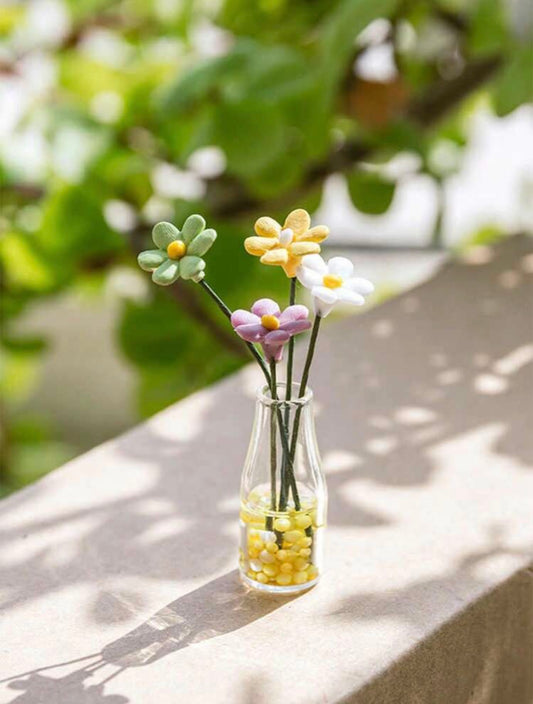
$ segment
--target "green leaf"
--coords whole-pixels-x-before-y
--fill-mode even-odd
[[[156,366],[161,365],[178,364],[181,351],[186,344],[188,334],[192,332],[186,314],[180,311],[176,304],[165,296],[156,292],[153,300],[147,305],[142,305],[132,302],[128,302],[124,310],[119,331],[119,340],[122,350],[130,361],[138,365]]]
[[[3,236],[0,240],[0,262],[4,268],[6,284],[14,290],[20,290],[33,293],[48,293],[54,290],[58,284],[57,272],[33,238],[21,233],[12,232]]]
[[[503,5],[502,0],[479,0],[476,4],[475,11],[472,17],[469,43],[472,50],[477,53],[500,53],[507,40],[506,19],[506,15]]]
[[[215,139],[227,157],[228,171],[243,177],[248,177],[260,172],[276,159],[282,152],[285,146],[285,134],[283,120],[280,110],[273,105],[251,101],[246,101],[238,103],[221,105],[215,116]]]
[[[201,387],[212,382],[239,367],[244,362],[220,346],[207,329],[194,320],[174,301],[162,291],[158,290],[153,300],[145,306],[130,302],[125,306],[119,332],[119,338],[122,349],[128,359],[137,366],[140,374],[139,403],[142,415],[149,415]],[[210,300],[198,293],[201,303],[205,304],[206,316],[217,316],[218,311],[213,311]],[[190,284],[194,296],[198,287],[194,284]]]
[[[11,349],[4,346],[1,351],[0,364],[0,391],[3,398],[10,401],[20,402],[26,400],[33,389],[38,378],[41,366],[41,357],[40,350],[26,349]]]
[[[93,186],[84,183],[83,187],[69,186],[56,191],[47,201],[44,210],[41,230],[36,236],[43,250],[59,264],[69,268],[73,265],[117,251],[124,247],[124,238],[109,228],[103,216],[103,203]]]
[[[355,206],[360,212],[373,215],[380,215],[387,211],[392,202],[395,190],[395,183],[385,180],[377,174],[363,171],[354,171],[347,176],[348,189],[352,200]]]
[[[493,100],[496,113],[500,116],[506,115],[524,103],[533,101],[533,79],[532,75],[533,59],[533,43],[526,44],[515,44],[513,48],[512,53],[497,78],[494,88]]]
[[[248,47],[244,44],[237,44],[233,51],[223,56],[208,60],[193,67],[180,76],[169,86],[161,90],[157,99],[158,107],[164,112],[180,113],[192,109],[201,101],[219,94],[222,82],[237,71],[245,67],[248,57]]]
[[[48,345],[44,338],[35,336],[15,336],[3,335],[2,344],[4,348],[14,351],[30,353],[36,353],[44,351]]]

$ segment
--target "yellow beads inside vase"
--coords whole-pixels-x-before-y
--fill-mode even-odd
[[[317,512],[313,502],[309,502],[298,511],[290,507],[284,515],[269,516],[270,512],[257,506],[243,505],[241,511],[241,530],[240,567],[242,573],[249,579],[264,587],[301,587],[314,582],[319,575],[321,526],[317,524]]]

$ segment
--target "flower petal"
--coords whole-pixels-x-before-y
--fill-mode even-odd
[[[140,267],[145,271],[152,272],[165,261],[168,259],[167,254],[159,249],[154,250],[149,250],[139,253],[137,260]]]
[[[301,319],[288,322],[281,325],[280,330],[286,331],[292,336],[299,333],[309,329],[311,326],[311,321]]]
[[[166,250],[169,244],[174,241],[181,239],[180,232],[172,223],[162,221],[156,224],[152,231],[152,239],[157,247],[162,250]]]
[[[203,271],[206,265],[204,260],[197,256],[187,255],[180,260],[180,274],[183,279],[189,279],[200,280],[203,276]]]
[[[281,265],[285,273],[288,278],[292,278],[296,277],[298,268],[299,267],[301,258],[297,257],[289,256],[287,262]]]
[[[293,305],[289,306],[283,311],[279,317],[279,321],[281,325],[288,322],[292,322],[298,320],[307,319],[309,314],[308,308],[306,306],[298,304]]]
[[[188,244],[199,234],[204,230],[206,223],[204,218],[198,214],[193,214],[188,217],[185,222],[182,229],[182,237],[185,243]]]
[[[267,361],[271,361],[280,362],[282,358],[283,354],[283,344],[273,344],[275,345],[261,344]]]
[[[329,233],[329,228],[325,226],[315,226],[307,231],[300,235],[295,237],[295,241],[299,241],[314,242],[319,243],[323,241],[328,237]]]
[[[207,229],[195,236],[188,246],[187,253],[190,255],[202,257],[210,248],[216,239],[217,235],[216,231],[212,229]]]
[[[289,332],[280,328],[276,330],[268,332],[264,338],[264,343],[268,345],[281,345],[287,343],[291,336]]]
[[[297,277],[301,284],[305,287],[309,289],[313,287],[322,285],[324,275],[318,272],[304,266],[300,266],[297,270]]]
[[[361,277],[352,277],[345,281],[343,287],[356,292],[362,295],[368,295],[374,291],[374,285],[368,280]]]
[[[328,262],[328,273],[336,276],[340,276],[343,280],[352,277],[354,267],[352,262],[348,259],[344,257],[332,257]]]
[[[311,220],[307,211],[300,208],[292,211],[287,217],[284,224],[283,229],[290,228],[296,237],[305,233],[309,229]]]
[[[261,342],[265,337],[267,330],[260,324],[246,324],[235,327],[235,332],[243,339],[249,342]]]
[[[338,300],[344,303],[349,303],[353,305],[364,305],[365,301],[364,297],[360,294],[354,291],[344,287],[340,287],[342,288],[337,289],[337,294]]]
[[[281,230],[281,226],[273,219],[267,216],[263,216],[258,219],[255,223],[254,228],[255,232],[261,237],[279,237]]]
[[[301,264],[304,268],[313,270],[323,275],[328,273],[328,268],[324,260],[319,254],[315,254],[305,256],[302,260]]]
[[[337,291],[340,289],[332,289],[322,286],[316,286],[311,290],[313,301],[314,312],[322,317],[326,317],[331,311],[338,301],[338,296]]]
[[[269,251],[262,255],[260,260],[262,264],[275,265],[283,265],[288,261],[289,257],[288,251],[284,248],[279,247]]]
[[[252,313],[260,317],[264,315],[269,315],[280,316],[280,309],[277,303],[271,299],[267,298],[259,299],[253,304],[251,309]]]
[[[152,279],[156,284],[164,286],[170,285],[178,279],[180,275],[180,265],[178,261],[168,259],[158,267],[152,274]]]
[[[230,321],[233,327],[235,328],[241,325],[256,324],[260,324],[260,318],[256,315],[246,310],[241,309],[237,309],[232,313]]]
[[[313,306],[315,315],[319,315],[323,318],[327,317],[336,304],[334,303],[329,304],[322,301],[318,298],[313,298]]]
[[[261,256],[274,247],[278,246],[278,239],[271,237],[264,237],[252,236],[245,239],[244,246],[248,253],[255,256]]]
[[[329,304],[333,304],[337,302],[338,298],[338,291],[341,289],[331,289],[324,286],[314,286],[311,291],[313,298],[317,298],[323,302]]]
[[[290,244],[288,247],[289,252],[292,256],[297,257],[318,253],[320,252],[320,245],[316,243],[310,242],[301,242],[303,241]]]

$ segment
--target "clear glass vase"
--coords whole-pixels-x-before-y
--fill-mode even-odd
[[[312,402],[312,391],[308,388],[300,399],[299,384],[292,383],[289,395],[285,383],[279,383],[274,400],[268,386],[258,390],[254,423],[241,483],[240,540],[240,577],[247,586],[267,592],[289,594],[305,590],[317,584],[323,570],[323,536],[326,522],[327,492],[315,436]]]

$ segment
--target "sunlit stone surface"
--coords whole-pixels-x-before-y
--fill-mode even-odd
[[[296,598],[280,598],[245,592],[234,567],[238,541],[238,484],[250,430],[254,386],[262,381],[252,368],[182,401],[129,433],[93,450],[0,504],[0,680],[0,701],[24,704],[212,704],[319,704],[348,701],[362,704],[529,704],[533,697],[533,439],[532,396],[533,246],[527,238],[512,238],[483,261],[448,264],[432,281],[359,317],[326,322],[311,383],[322,408],[316,426],[328,478],[330,501],[325,574],[316,588]]]

